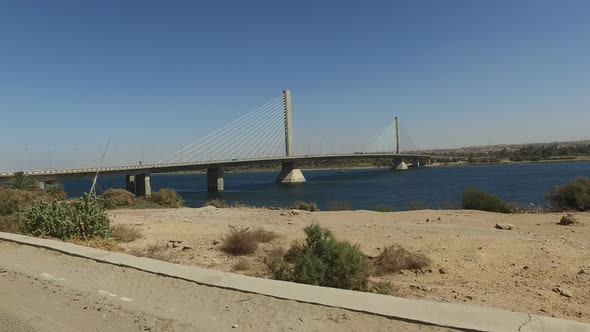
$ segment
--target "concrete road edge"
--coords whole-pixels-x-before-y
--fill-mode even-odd
[[[166,262],[96,249],[55,240],[37,238],[16,234],[0,232],[0,239],[21,244],[58,251],[70,255],[85,258],[104,263],[127,267],[168,277],[181,279],[199,284],[284,299],[339,308],[387,317],[392,319],[471,331],[566,331],[573,332],[590,331],[590,324],[481,306],[410,299],[360,292],[307,285],[252,277]]]

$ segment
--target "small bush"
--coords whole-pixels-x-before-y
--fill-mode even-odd
[[[507,213],[511,213],[514,209],[512,206],[502,201],[499,197],[489,193],[484,192],[475,188],[468,188],[463,192],[462,205],[462,209],[478,210],[492,212]]]
[[[308,203],[302,202],[296,202],[292,207],[292,209],[295,209],[308,211],[313,212],[320,211],[320,210],[317,204],[312,202]]]
[[[135,195],[127,190],[121,189],[109,189],[103,193],[102,198],[102,202],[103,206],[107,209],[113,209],[125,207],[130,207],[135,205],[136,203]]]
[[[96,237],[103,238],[110,238],[112,234],[112,230],[110,226],[110,222],[106,213],[97,203],[95,198],[86,194],[72,204],[61,202],[48,203],[42,202],[22,212],[21,231],[32,236],[51,237],[66,240],[73,238],[78,238],[84,240]]]
[[[8,189],[0,188],[0,216],[9,215],[30,207],[41,201],[45,201],[49,202],[54,200],[44,192],[35,190],[36,191],[16,189]]]
[[[371,264],[367,256],[362,253],[358,247],[347,242],[337,241],[329,230],[314,224],[303,229],[307,236],[305,244],[296,242],[284,256],[270,256],[266,262],[272,275],[276,279],[308,284],[356,290],[368,290],[368,277],[372,271]]]
[[[375,258],[373,262],[376,272],[380,274],[391,273],[395,273],[404,270],[410,270],[421,269],[430,266],[432,262],[429,258],[422,254],[411,252],[398,245],[391,245],[383,250],[380,255]]]
[[[252,232],[247,228],[238,229],[230,225],[230,233],[225,239],[221,250],[229,254],[237,256],[242,255],[248,255],[254,253],[258,247],[258,243],[252,235]]]
[[[171,208],[177,208],[182,207],[183,203],[182,197],[173,189],[169,189],[165,188],[151,194],[150,199],[153,202],[161,206]]]
[[[62,201],[67,199],[67,194],[61,184],[50,184],[52,185],[47,185],[45,188],[45,192],[53,199],[58,201]]]
[[[118,240],[122,242],[131,242],[142,237],[141,234],[138,229],[123,225],[118,225],[113,228],[113,230],[112,237],[117,240]]]
[[[550,193],[545,196],[551,203],[552,209],[567,210],[573,210],[586,211],[590,210],[590,178],[580,177],[563,186],[555,186]]]
[[[213,206],[217,208],[227,208],[230,206],[223,200],[218,199],[214,199],[204,203],[203,206]]]

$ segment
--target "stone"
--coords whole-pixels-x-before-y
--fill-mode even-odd
[[[279,215],[283,216],[287,216],[287,213],[285,212],[283,212]]]
[[[574,215],[568,213],[559,220],[561,221],[557,224],[564,225],[570,225],[576,223],[577,221]]]
[[[583,268],[579,270],[578,273],[579,274],[584,274],[589,273],[584,269]]]
[[[216,245],[220,243],[221,242],[217,240],[213,240],[212,243],[214,245]]]
[[[560,295],[565,296],[563,297],[572,298],[573,296],[573,294],[570,290],[566,289],[562,289],[564,288],[560,289]]]
[[[505,223],[497,223],[495,226],[496,229],[505,230],[511,230],[515,227],[511,224]]]
[[[289,212],[293,215],[299,215],[301,213],[300,210],[299,210],[294,209]]]
[[[233,323],[232,328],[238,328],[238,324],[234,324]]]
[[[448,272],[446,268],[443,267],[439,269],[439,273],[442,274],[447,274]]]

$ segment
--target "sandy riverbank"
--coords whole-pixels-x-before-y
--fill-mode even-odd
[[[302,229],[314,221],[332,229],[338,238],[357,243],[367,255],[376,256],[385,246],[396,243],[425,254],[434,261],[431,272],[406,272],[381,278],[395,284],[397,296],[451,302],[464,302],[569,319],[590,322],[590,213],[575,214],[581,224],[568,226],[557,225],[562,213],[538,214],[499,214],[476,211],[454,210],[428,210],[384,213],[368,211],[302,212],[298,215],[291,215],[279,210],[244,208],[220,209],[209,207],[194,209],[190,208],[145,210],[127,209],[108,212],[115,225],[125,224],[137,227],[143,238],[122,245],[126,250],[143,249],[156,243],[165,247],[172,241],[181,241],[179,247],[166,249],[165,253],[174,261],[185,264],[262,277],[267,277],[263,259],[273,247],[287,248],[293,241],[304,237]],[[222,241],[230,227],[260,227],[277,233],[279,238],[267,244],[261,244],[255,255],[247,257],[251,267],[245,271],[231,271],[238,258],[227,255],[219,250]],[[514,230],[498,230],[493,227],[498,222],[514,224]],[[573,297],[564,296],[553,291],[557,287],[567,289]]]

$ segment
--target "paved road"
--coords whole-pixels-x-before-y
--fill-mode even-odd
[[[87,259],[69,256],[56,252],[8,242],[0,241],[0,331],[335,331],[452,331],[447,329],[407,323],[377,316],[349,311],[206,286],[122,267],[100,263]],[[231,328],[236,323],[238,328]]]

